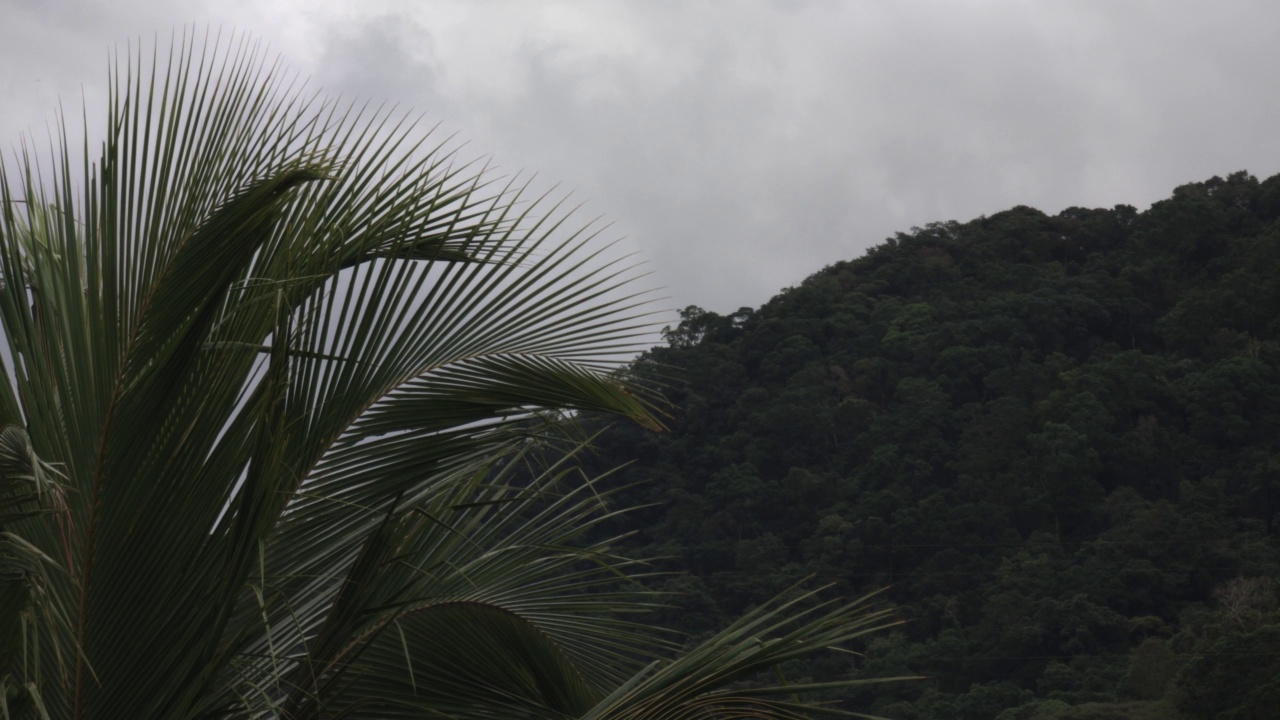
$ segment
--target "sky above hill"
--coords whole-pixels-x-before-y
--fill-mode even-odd
[[[722,313],[757,304],[829,263],[852,258],[898,231],[940,220],[964,220],[1025,204],[1053,214],[1069,206],[1148,205],[1181,184],[1245,169],[1262,178],[1280,172],[1279,4],[1272,1],[1030,0],[760,0],[682,1],[388,0],[0,0],[0,147],[8,156],[23,131],[41,137],[59,105],[76,117],[83,99],[93,108],[103,95],[109,49],[169,37],[184,26],[244,31],[262,40],[315,88],[413,109],[507,171],[533,171],[586,203],[583,218],[600,214],[614,224],[605,233],[641,255],[670,308],[696,304]]]

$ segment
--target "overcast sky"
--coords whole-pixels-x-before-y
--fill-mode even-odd
[[[967,220],[1024,203],[1053,214],[1069,206],[1150,205],[1180,184],[1245,169],[1263,179],[1280,171],[1280,1],[1069,0],[858,0],[436,1],[346,0],[0,0],[0,147],[11,148],[21,132],[43,127],[59,104],[78,113],[82,97],[101,97],[109,47],[195,23],[247,31],[263,40],[316,87],[420,110],[507,170],[533,170],[588,201],[587,214],[603,214],[643,257],[671,307],[696,304],[722,313],[758,304],[831,262],[855,257],[895,232],[939,220]]]

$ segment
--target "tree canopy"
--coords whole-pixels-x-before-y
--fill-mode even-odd
[[[1277,604],[1280,551],[1280,176],[1261,181],[1243,172],[1183,186],[1147,210],[1070,208],[1053,217],[1024,206],[967,222],[941,222],[898,234],[859,258],[827,267],[763,305],[726,315],[691,307],[634,369],[665,390],[674,407],[671,433],[656,437],[617,425],[601,436],[601,467],[637,456],[621,477],[632,500],[653,505],[609,527],[634,532],[633,552],[667,557],[688,576],[670,582],[689,599],[668,621],[701,633],[805,576],[837,579],[851,594],[886,586],[907,625],[870,643],[864,673],[925,674],[929,681],[838,693],[845,706],[897,718],[1185,718],[1271,717],[1280,669]],[[821,678],[833,669],[819,660],[795,671]]]

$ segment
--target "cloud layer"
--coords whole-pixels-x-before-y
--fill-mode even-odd
[[[14,140],[21,129],[41,126],[60,98],[71,109],[100,92],[108,46],[191,23],[231,26],[263,38],[317,87],[421,110],[505,168],[534,170],[588,201],[586,215],[603,213],[648,261],[656,283],[665,286],[673,307],[696,303],[721,312],[759,303],[826,264],[855,256],[896,231],[938,220],[970,218],[1025,203],[1053,213],[1069,206],[1147,205],[1179,184],[1246,168],[1262,177],[1280,171],[1280,95],[1273,88],[1280,55],[1272,30],[1280,20],[1280,5],[1267,2],[905,2],[745,1],[730,2],[190,2],[42,3],[12,0],[0,36],[0,58],[8,69],[1,80],[0,132]]]

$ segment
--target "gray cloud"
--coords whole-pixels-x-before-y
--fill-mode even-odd
[[[1280,170],[1280,142],[1272,128],[1280,114],[1280,96],[1271,87],[1280,56],[1272,37],[1280,7],[1270,2],[870,2],[440,2],[306,3],[81,3],[59,14],[21,2],[0,34],[0,58],[20,72],[5,74],[0,131],[25,126],[45,116],[54,96],[77,99],[79,85],[100,79],[105,46],[168,23],[223,22],[261,35],[320,87],[423,110],[508,168],[536,170],[589,200],[588,213],[604,213],[642,254],[676,306],[697,303],[722,312],[754,304],[830,262],[850,258],[896,231],[936,220],[965,219],[1024,203],[1052,213],[1072,205],[1149,204],[1179,184],[1243,168],[1264,176]]]

